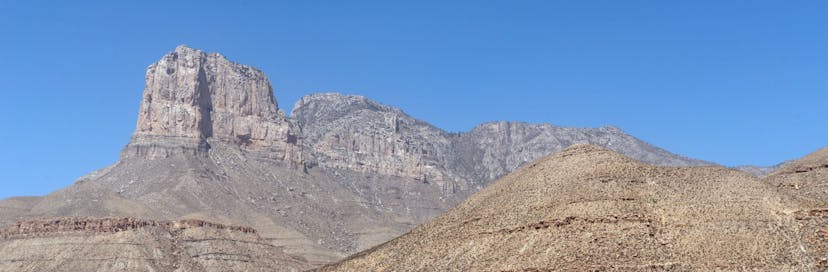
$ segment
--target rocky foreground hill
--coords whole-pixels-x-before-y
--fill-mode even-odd
[[[230,226],[197,220],[163,221],[141,220],[130,218],[105,218],[93,219],[59,218],[58,219],[22,221],[0,232],[0,271],[191,271],[302,271],[311,267],[305,260],[289,256],[257,235],[255,230],[249,227]]]
[[[398,109],[380,104],[363,97],[334,94],[313,94],[299,100],[290,116],[278,107],[270,82],[259,69],[232,62],[220,54],[180,46],[147,68],[147,81],[138,115],[136,130],[118,162],[82,177],[73,185],[45,196],[12,198],[0,201],[0,227],[14,227],[18,220],[49,220],[53,218],[102,218],[121,217],[158,221],[197,219],[255,228],[261,240],[290,256],[311,265],[333,261],[384,242],[445,211],[494,180],[529,162],[577,143],[597,144],[648,163],[677,166],[702,165],[707,163],[675,155],[639,140],[614,127],[590,128],[567,128],[544,124],[497,122],[482,124],[469,132],[449,133],[410,116]],[[52,245],[35,240],[17,239],[16,246],[48,250]],[[47,257],[40,265],[33,265],[19,271],[51,270],[57,266]],[[92,234],[86,240],[96,243],[117,242],[117,236]],[[110,267],[115,259],[90,260],[90,267]],[[0,267],[11,265],[18,259],[0,259]]]
[[[824,201],[828,158],[823,150],[791,164],[768,178],[771,182],[765,182],[743,172],[719,167],[660,167],[639,162],[604,148],[590,145],[577,145],[523,167],[487,187],[446,213],[402,236],[336,264],[324,267],[320,271],[825,271],[828,267],[828,258],[825,254],[828,244],[828,206]]]

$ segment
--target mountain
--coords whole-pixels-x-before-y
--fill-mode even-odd
[[[296,103],[291,115],[299,124],[302,129],[304,146],[312,153],[306,157],[316,159],[313,163],[327,169],[347,169],[367,173],[405,177],[436,184],[444,193],[472,192],[481,188],[491,181],[512,171],[521,165],[560,150],[573,144],[586,143],[602,145],[639,160],[660,165],[678,166],[707,165],[711,163],[678,156],[639,140],[614,127],[590,128],[577,128],[559,127],[548,124],[531,124],[519,122],[494,122],[482,124],[468,132],[450,133],[408,115],[399,109],[378,103],[361,96],[324,93],[305,96]]]
[[[139,220],[131,218],[104,218],[100,219],[62,219],[23,221],[0,233],[0,255],[3,259],[0,263],[0,271],[232,271],[303,271],[310,268],[306,261],[289,256],[261,239],[252,228],[215,224],[197,220],[166,221]]]
[[[261,71],[252,67],[231,62],[218,53],[209,54],[184,46],[180,46],[147,69],[147,81],[139,112],[137,126],[131,141],[123,152],[122,157],[166,158],[183,154],[205,156],[209,146],[207,140],[211,139],[235,145],[246,151],[256,152],[274,160],[300,164],[301,159],[297,144],[299,128],[279,110],[270,82]]]
[[[636,161],[605,148],[589,145],[576,145],[525,166],[486,187],[446,213],[402,236],[333,265],[324,267],[319,271],[601,271],[608,270],[641,271],[667,270],[690,271],[739,270],[784,271],[809,271],[824,268],[825,228],[828,224],[823,218],[828,212],[801,204],[748,174],[716,166],[700,167],[659,167]]]
[[[304,257],[310,263],[322,263],[341,258],[343,254],[371,246],[400,234],[422,220],[408,217],[399,210],[390,210],[373,204],[386,196],[370,200],[361,197],[354,191],[363,189],[349,186],[342,178],[305,167],[299,126],[279,109],[269,82],[262,72],[254,68],[231,62],[219,54],[205,52],[184,46],[180,46],[147,68],[147,82],[139,111],[136,129],[116,164],[83,176],[73,185],[33,201],[15,204],[4,201],[0,210],[18,214],[14,218],[90,217],[127,217],[154,220],[198,219],[237,225],[253,226],[264,239],[275,246],[285,247],[285,253]],[[423,202],[437,213],[448,208],[449,204]],[[369,190],[378,190],[401,182],[389,179],[385,184],[369,185]],[[419,193],[429,189],[416,184],[406,187],[406,193]],[[375,179],[358,177],[359,184],[379,184]]]
[[[120,217],[157,221],[204,220],[221,224],[253,227],[260,238],[288,255],[312,265],[334,261],[384,242],[447,210],[494,179],[510,172],[523,164],[576,143],[600,144],[641,160],[667,165],[697,165],[706,163],[675,155],[645,143],[615,128],[566,128],[549,125],[506,122],[486,123],[466,133],[449,133],[409,116],[399,109],[383,105],[363,97],[334,94],[315,94],[301,98],[289,117],[279,108],[271,84],[261,70],[233,62],[221,55],[180,46],[147,68],[146,81],[135,131],[117,163],[80,177],[75,184],[42,197],[13,198],[0,201],[0,227],[13,227],[19,220],[47,220],[70,217],[74,220]],[[44,245],[31,241],[30,249]]]

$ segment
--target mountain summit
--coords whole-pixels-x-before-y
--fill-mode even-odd
[[[146,84],[139,112],[137,125],[131,141],[122,156],[167,157],[180,153],[205,154],[209,146],[206,140],[212,138],[241,146],[244,150],[261,151],[276,159],[299,163],[301,158],[297,143],[300,128],[279,109],[270,83],[262,71],[252,67],[231,62],[218,53],[207,53],[182,45],[147,68]]]

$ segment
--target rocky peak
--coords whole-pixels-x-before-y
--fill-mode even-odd
[[[392,116],[406,115],[401,110],[378,103],[363,96],[355,95],[345,95],[337,93],[318,93],[304,96],[295,103],[291,115],[301,126],[332,122],[342,116],[346,116],[358,114],[362,111]]]
[[[234,143],[247,150],[264,152],[268,157],[290,161],[301,161],[297,147],[298,126],[291,122],[278,107],[270,82],[261,70],[232,62],[217,53],[208,53],[182,45],[148,67],[146,75],[146,84],[140,108],[137,126],[130,143],[123,153],[123,157],[139,156],[152,158],[173,156],[179,154],[205,154],[209,146],[206,141],[209,137],[225,142]]]
[[[399,109],[381,104],[361,96],[332,93],[306,95],[296,103],[290,116],[301,125],[306,148],[321,167],[331,169],[346,169],[366,173],[412,178],[423,182],[434,183],[450,191],[454,190],[455,177],[444,168],[451,155],[451,147],[446,132],[427,123],[411,117]]]

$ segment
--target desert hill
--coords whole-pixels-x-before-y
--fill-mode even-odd
[[[291,257],[260,238],[252,228],[218,224],[197,220],[165,221],[139,220],[131,218],[106,218],[96,219],[60,218],[48,220],[22,221],[0,232],[0,271],[276,271],[302,271],[310,267],[306,260]]]
[[[828,171],[828,147],[824,147],[800,159],[788,162],[765,178],[768,182],[779,187],[780,189],[809,201],[816,202],[828,203]]]
[[[400,237],[349,258],[337,264],[324,267],[321,271],[661,271],[719,271],[748,270],[771,271],[811,271],[825,268],[825,211],[802,204],[749,174],[720,167],[659,167],[636,161],[604,148],[590,145],[577,145],[525,166],[493,183],[446,213]]]

